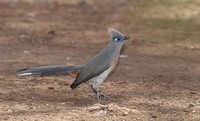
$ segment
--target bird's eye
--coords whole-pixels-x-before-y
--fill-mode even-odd
[[[114,43],[115,42],[120,41],[120,38],[118,37],[114,37],[116,38],[113,38]]]

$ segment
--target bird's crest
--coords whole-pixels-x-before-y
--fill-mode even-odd
[[[118,31],[113,28],[109,28],[108,31],[108,32],[110,35],[110,37],[113,42],[117,42],[122,41],[128,38],[125,36],[125,35]]]

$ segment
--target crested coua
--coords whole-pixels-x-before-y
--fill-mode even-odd
[[[33,67],[22,69],[17,71],[16,74],[19,76],[36,75],[40,75],[55,74],[61,72],[73,71],[77,71],[79,72],[76,77],[75,81],[69,87],[73,90],[74,89],[81,84],[85,82],[89,85],[96,95],[98,100],[101,99],[106,99],[109,97],[102,94],[99,88],[101,84],[108,76],[116,66],[118,62],[120,55],[120,51],[124,43],[124,42],[129,38],[120,32],[112,28],[108,28],[108,32],[110,36],[110,40],[106,47],[101,50],[100,52],[84,65],[71,66],[61,65],[49,66]]]

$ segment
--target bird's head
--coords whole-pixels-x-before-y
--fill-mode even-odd
[[[112,28],[110,28],[109,27],[108,32],[110,35],[111,41],[116,42],[114,43],[118,43],[125,42],[123,41],[129,39],[129,38],[120,32]]]

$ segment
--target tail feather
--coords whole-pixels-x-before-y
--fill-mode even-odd
[[[48,66],[34,67],[26,68],[18,70],[16,73],[17,76],[21,76],[36,75],[46,75],[58,73],[70,71],[80,70],[83,66],[84,65],[72,66],[60,65],[56,65],[54,66]]]
[[[70,86],[70,87],[72,90],[76,88],[79,84],[78,84],[74,81]]]

